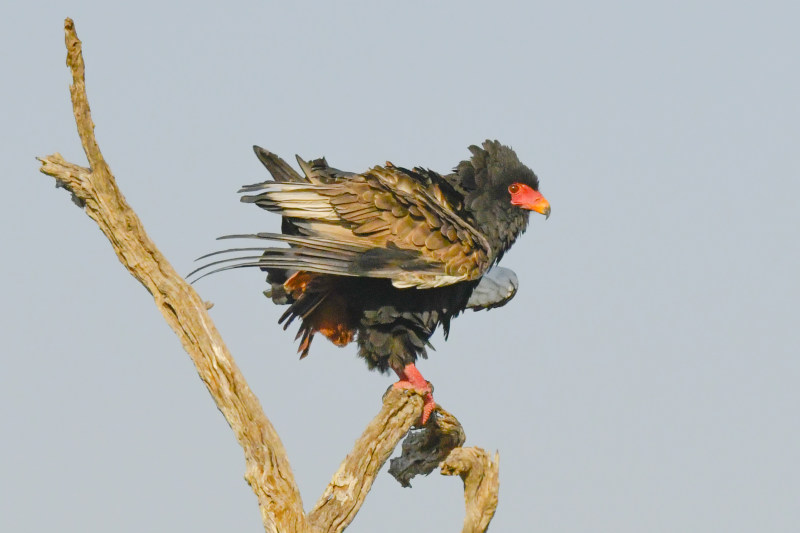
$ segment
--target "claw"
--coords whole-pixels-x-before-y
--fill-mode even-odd
[[[432,393],[433,389],[430,382],[426,381],[419,371],[418,371],[413,363],[407,365],[401,370],[394,369],[400,380],[392,385],[398,389],[410,389],[422,393],[424,401],[423,411],[420,424],[425,425],[429,419],[436,406]]]

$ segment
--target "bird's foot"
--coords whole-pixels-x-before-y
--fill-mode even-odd
[[[421,374],[417,369],[413,363],[407,365],[401,370],[394,369],[400,380],[393,384],[393,388],[400,389],[410,389],[418,392],[423,395],[424,403],[421,424],[425,425],[430,417],[436,406],[433,396],[433,387]]]

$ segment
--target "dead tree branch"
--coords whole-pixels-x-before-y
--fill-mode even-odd
[[[305,530],[305,518],[300,497],[283,444],[227,349],[206,310],[206,306],[194,289],[183,280],[148,237],[139,219],[123,197],[97,143],[85,88],[84,67],[81,46],[71,18],[65,21],[65,38],[67,50],[67,63],[73,78],[70,91],[77,128],[90,168],[84,168],[67,162],[58,154],[42,158],[41,171],[55,178],[83,202],[87,214],[95,221],[111,243],[120,261],[129,271],[153,296],[156,304],[192,359],[198,372],[243,449],[246,457],[246,478],[257,496],[266,530],[301,531]]]
[[[139,219],[122,195],[97,143],[85,88],[84,65],[81,46],[71,19],[66,19],[64,26],[68,66],[73,74],[70,89],[75,121],[90,168],[69,163],[58,153],[40,158],[41,172],[55,178],[58,184],[71,192],[75,201],[96,223],[109,240],[121,263],[152,295],[157,306],[193,361],[199,374],[243,449],[246,461],[246,479],[257,497],[265,529],[270,532],[340,532],[351,523],[362,504],[378,472],[397,444],[422,414],[422,398],[418,394],[393,389],[385,396],[383,407],[342,464],[314,509],[306,516],[283,444],[227,349],[207,312],[206,305],[195,291],[173,268],[148,237]],[[497,463],[468,449],[455,448],[442,465],[443,474],[460,474],[464,480],[468,511],[463,531],[477,532],[485,530],[497,504]],[[424,438],[425,442],[444,442],[435,459],[425,461],[426,474],[441,460],[441,454],[463,443],[463,432],[454,417],[441,416],[439,425],[428,423],[428,431],[444,431],[452,436]]]
[[[322,531],[327,533],[340,532],[351,523],[369,491],[378,472],[399,442],[420,417],[422,412],[422,398],[419,394],[390,389],[381,412],[372,420],[356,443],[352,452],[348,454],[312,511],[308,514],[310,521]],[[395,395],[404,397],[405,401],[399,402],[392,399]]]
[[[441,474],[446,475],[459,475],[464,483],[464,492],[466,508],[466,514],[463,525],[462,533],[480,533],[485,531],[494,515],[498,503],[499,483],[499,454],[495,453],[493,460],[485,450],[475,447],[468,448],[457,448],[453,450],[441,465]]]

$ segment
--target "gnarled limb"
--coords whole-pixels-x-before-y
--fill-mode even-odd
[[[391,460],[389,472],[403,487],[411,487],[410,480],[418,475],[429,475],[449,455],[452,450],[461,446],[466,441],[466,436],[460,423],[453,415],[437,405],[436,416],[422,430],[408,436],[403,442],[401,456]]]
[[[352,452],[348,454],[309,516],[309,521],[321,531],[328,533],[341,532],[351,523],[363,502],[377,474],[398,443],[409,430],[421,417],[423,405],[422,395],[412,391],[391,388],[386,394],[381,412],[372,420],[356,443]]]
[[[480,533],[486,530],[495,512],[498,503],[499,483],[499,454],[495,453],[494,459],[483,449],[475,447],[468,448],[457,448],[453,450],[441,465],[441,474],[446,475],[459,475],[464,483],[466,514],[463,525],[462,533]]]
[[[340,532],[351,522],[360,508],[378,472],[397,444],[421,415],[423,401],[420,395],[410,391],[390,390],[384,398],[384,405],[340,467],[314,510],[306,515],[284,448],[277,434],[232,358],[209,316],[206,305],[194,290],[173,268],[148,237],[140,221],[122,195],[96,141],[86,92],[81,44],[71,19],[65,19],[65,37],[68,53],[67,60],[73,79],[70,90],[77,127],[90,168],[69,163],[58,153],[40,159],[42,172],[55,178],[58,185],[70,190],[74,200],[94,220],[109,240],[120,261],[152,295],[157,306],[193,361],[202,380],[244,450],[246,461],[246,479],[257,497],[266,532]],[[462,475],[468,507],[464,531],[484,531],[495,509],[486,505],[497,501],[497,462],[474,460],[456,468],[448,466],[451,460],[467,461],[458,451],[466,453],[473,449],[455,448],[442,466]],[[425,474],[434,462],[431,447],[446,441],[446,450],[463,443],[463,432],[454,417],[443,412],[436,427],[450,436],[411,440],[426,449]],[[482,511],[470,514],[470,499],[481,503]],[[468,523],[475,526],[466,530]]]
[[[206,305],[192,287],[180,276],[148,237],[139,219],[121,194],[97,144],[85,89],[84,68],[81,46],[71,18],[65,21],[65,39],[68,52],[67,60],[73,79],[70,90],[77,127],[90,167],[86,168],[66,162],[58,153],[41,159],[41,171],[53,177],[83,203],[86,213],[95,221],[111,243],[119,259],[134,277],[142,283],[153,296],[156,304],[192,359],[200,376],[245,452],[246,464],[246,478],[258,499],[266,531],[305,531],[307,527],[301,499],[283,444],[227,349],[206,310]]]

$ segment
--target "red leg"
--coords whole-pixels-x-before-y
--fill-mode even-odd
[[[393,385],[394,388],[405,389],[412,389],[417,391],[423,393],[424,403],[423,412],[421,420],[422,425],[426,424],[435,407],[435,403],[432,394],[432,387],[425,379],[418,370],[413,363],[407,365],[401,370],[394,369],[400,380]]]

